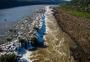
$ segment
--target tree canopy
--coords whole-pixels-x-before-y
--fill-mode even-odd
[[[74,7],[76,7],[82,11],[90,11],[90,0],[72,0],[71,3]]]

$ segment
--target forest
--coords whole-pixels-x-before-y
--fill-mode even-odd
[[[76,8],[81,11],[90,12],[90,0],[72,0],[70,4],[71,4],[72,7]]]

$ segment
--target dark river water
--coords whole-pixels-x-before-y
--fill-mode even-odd
[[[19,20],[20,20],[24,17],[31,16],[32,13],[37,10],[46,6],[47,5],[35,5],[31,6],[27,6],[17,7],[13,8],[5,9],[0,10],[0,36],[4,35],[7,31],[7,30],[13,26],[14,24],[15,26],[15,23]]]

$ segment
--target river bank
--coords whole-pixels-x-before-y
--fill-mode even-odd
[[[72,41],[67,34],[63,32],[61,28],[59,26],[53,14],[54,12],[53,11],[53,7],[50,8],[48,5],[45,9],[46,9],[45,15],[46,19],[45,17],[46,22],[45,20],[46,28],[45,43],[47,46],[46,48],[38,48],[38,49],[36,52],[35,50],[31,58],[31,59],[35,59],[35,61],[33,62],[74,62],[72,55],[71,57],[70,54],[69,46],[68,42],[71,41]]]
[[[69,36],[73,41],[71,42],[72,41],[69,42],[70,46],[71,54],[74,58],[75,62],[89,62],[90,60],[90,41],[89,43],[90,39],[90,19],[79,17],[77,17],[73,15],[72,16],[70,11],[70,14],[68,11],[70,10],[66,11],[64,8],[64,11],[61,7],[61,10],[59,7],[56,11],[55,9],[55,14],[54,14],[56,19],[57,19],[58,24],[61,28],[63,31],[64,32],[68,34]]]

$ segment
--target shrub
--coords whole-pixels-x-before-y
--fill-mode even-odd
[[[16,62],[16,55],[14,54],[4,54],[6,55],[1,55],[0,58],[0,62]]]

